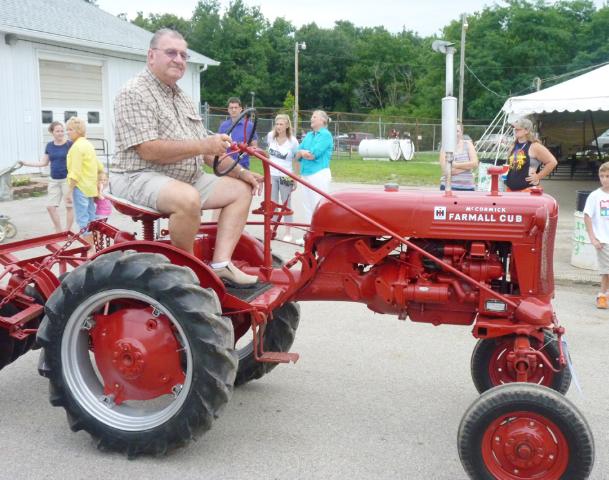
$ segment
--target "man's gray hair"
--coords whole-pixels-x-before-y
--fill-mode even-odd
[[[167,35],[183,40],[185,40],[181,33],[175,30],[168,28],[163,28],[157,31],[156,31],[151,39],[149,47],[150,49],[157,48],[160,38]]]

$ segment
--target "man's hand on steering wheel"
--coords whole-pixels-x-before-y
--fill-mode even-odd
[[[219,156],[225,154],[227,150],[232,144],[232,140],[230,136],[226,134],[215,134],[205,138],[203,141],[205,142],[205,149],[204,154],[208,155]]]
[[[226,133],[226,135],[230,136],[232,132],[243,119],[244,121],[243,125],[245,144],[250,145],[256,133],[257,119],[256,110],[253,108],[248,108],[242,112],[239,116],[233,123]],[[223,176],[229,174],[239,163],[242,157],[246,153],[237,149],[230,157],[234,161],[226,168],[221,170],[220,165],[226,157],[226,155],[216,155],[213,161],[213,167],[214,173],[218,176]],[[251,129],[249,135],[247,135],[248,126],[251,121]]]

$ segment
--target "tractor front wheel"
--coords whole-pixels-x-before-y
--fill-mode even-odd
[[[480,339],[475,346],[471,359],[471,372],[474,384],[480,394],[498,385],[516,382],[516,373],[508,358],[509,353],[514,349],[514,336],[510,335],[494,339]],[[532,370],[527,383],[533,383],[545,386],[564,394],[568,391],[571,381],[571,373],[568,367],[564,368],[558,372],[555,372],[539,360],[531,369]],[[553,334],[545,333],[543,346],[536,338],[531,338],[531,347],[543,353],[556,369],[558,365],[559,350],[557,340]]]
[[[588,478],[594,464],[594,443],[591,431],[585,419],[575,406],[560,394],[546,387],[525,383],[516,383],[496,387],[484,393],[471,405],[462,418],[458,433],[458,450],[463,467],[472,479],[481,480],[506,479],[515,480],[532,480],[536,479],[553,480],[582,480]]]
[[[207,430],[231,396],[237,365],[231,321],[221,316],[220,304],[214,290],[201,288],[192,270],[173,265],[162,255],[130,252],[112,252],[82,265],[70,273],[46,303],[46,314],[38,333],[38,340],[43,348],[44,371],[50,382],[50,400],[53,405],[65,407],[72,431],[84,429],[95,438],[98,448],[123,452],[132,457],[142,454],[161,454],[196,437],[197,433]]]

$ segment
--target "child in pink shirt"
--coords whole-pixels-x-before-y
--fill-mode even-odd
[[[96,209],[96,219],[105,219],[109,217],[112,212],[112,205],[109,199],[105,198],[103,195],[103,190],[107,187],[108,181],[108,175],[104,172],[100,172],[98,178],[98,195],[95,199]]]

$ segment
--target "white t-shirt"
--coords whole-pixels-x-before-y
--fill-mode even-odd
[[[605,192],[600,188],[598,188],[589,195],[586,201],[584,209],[584,214],[588,215],[591,219],[594,234],[601,243],[609,243],[609,193]]]
[[[268,150],[271,161],[291,172],[293,172],[293,168],[292,163],[296,152],[298,148],[298,141],[294,137],[286,139],[283,144],[279,144],[273,135],[273,132],[269,132],[267,136]],[[285,176],[282,172],[272,167],[270,168],[271,176]]]

